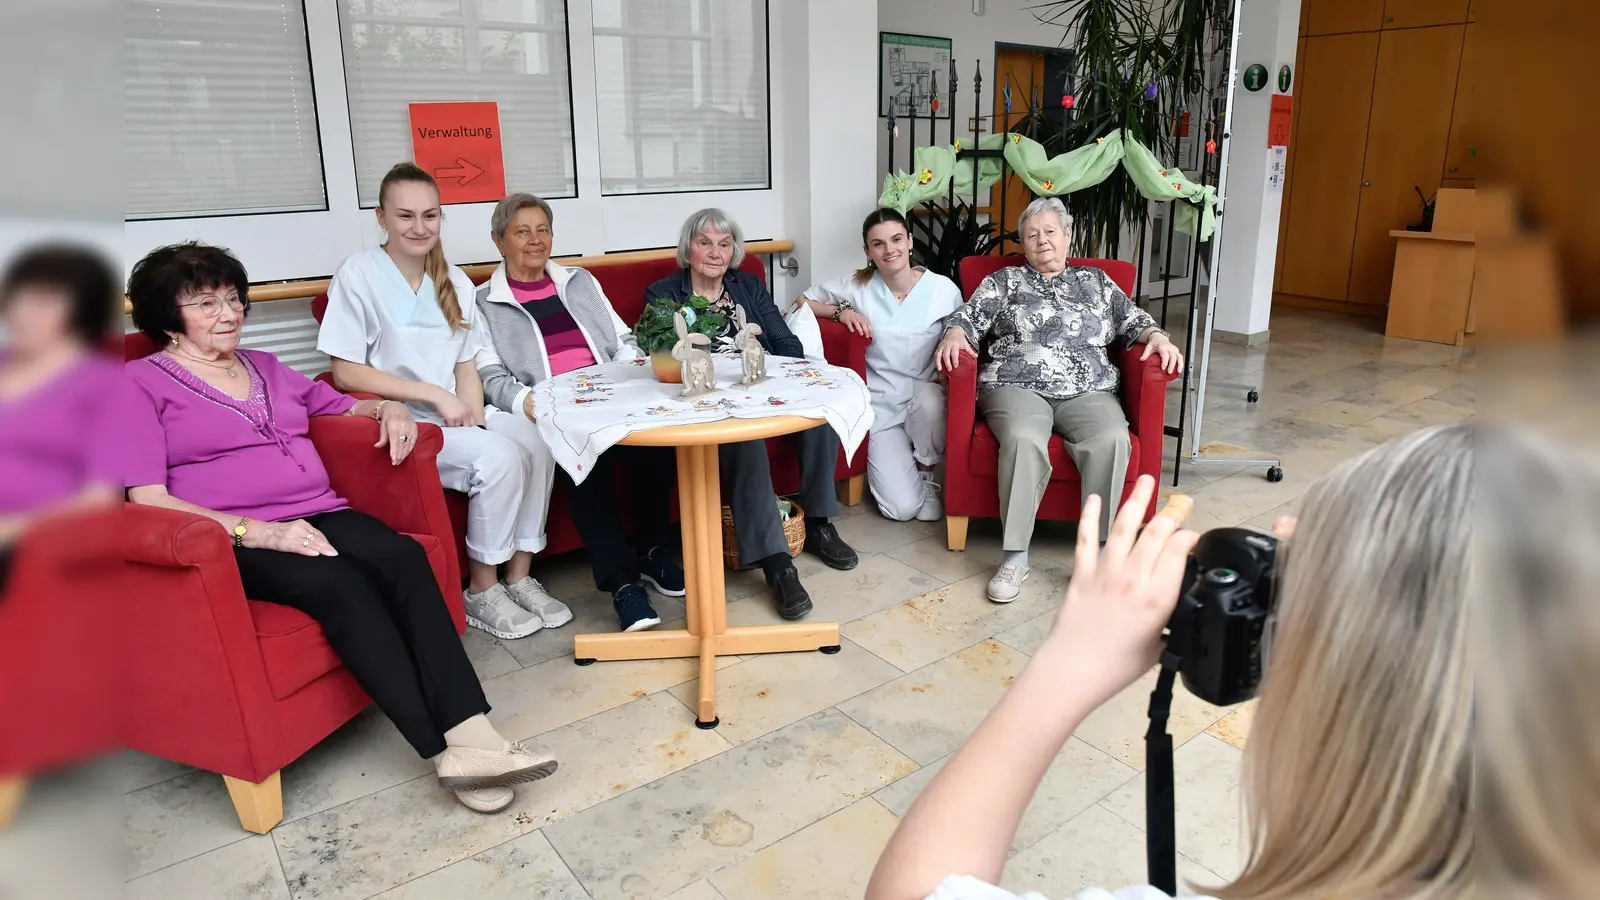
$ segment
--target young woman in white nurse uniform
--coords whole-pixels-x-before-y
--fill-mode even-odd
[[[934,352],[943,333],[942,319],[962,304],[961,292],[952,280],[911,264],[912,241],[905,218],[895,210],[880,207],[863,222],[863,241],[869,264],[856,273],[810,288],[803,297],[815,315],[835,321],[872,340],[866,354],[866,377],[874,413],[868,457],[868,483],[882,514],[894,520],[938,521],[943,515],[932,470],[945,454],[945,389],[936,379]]]
[[[332,375],[339,389],[371,393],[408,405],[416,419],[443,426],[444,442],[437,461],[443,486],[469,494],[466,543],[470,569],[465,611],[469,624],[500,637],[514,639],[569,622],[573,614],[529,575],[533,555],[545,547],[545,519],[553,475],[550,457],[504,434],[505,412],[485,408],[483,388],[474,359],[488,339],[475,315],[474,284],[460,268],[447,264],[440,243],[442,213],[438,188],[431,176],[411,163],[399,163],[381,181],[377,219],[389,237],[384,244],[355,254],[343,263],[331,282],[317,347],[332,358]],[[505,564],[503,584],[498,570]]]

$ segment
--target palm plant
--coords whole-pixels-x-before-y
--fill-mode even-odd
[[[1016,240],[1015,233],[1002,233],[997,224],[986,220],[980,221],[973,208],[963,201],[958,201],[952,206],[930,203],[923,205],[924,213],[910,216],[914,263],[955,281],[960,260],[968,256],[988,255],[1005,240]]]
[[[1176,124],[1207,87],[1206,72],[1213,48],[1231,31],[1232,0],[1055,0],[1030,6],[1039,22],[1064,27],[1072,37],[1074,106],[1060,123],[1049,122],[1036,108],[1015,127],[1059,153],[1119,130],[1138,139],[1161,159],[1173,159],[1177,149]],[[1122,229],[1143,223],[1148,215],[1148,205],[1121,167],[1101,184],[1061,197],[1075,220],[1074,251],[1082,255],[1116,256]]]

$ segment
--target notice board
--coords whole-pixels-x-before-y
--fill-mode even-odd
[[[449,204],[499,201],[506,193],[502,140],[496,102],[418,102],[409,105],[414,159],[418,166],[433,175],[439,186],[442,204]]]

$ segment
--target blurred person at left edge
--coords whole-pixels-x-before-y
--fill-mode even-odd
[[[0,318],[8,344],[0,349],[0,597],[19,542],[32,525],[42,519],[117,500],[122,490],[112,412],[123,364],[103,351],[114,300],[120,293],[113,270],[99,254],[88,249],[63,244],[34,246],[17,255],[0,278]]]

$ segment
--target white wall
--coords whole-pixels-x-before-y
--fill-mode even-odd
[[[785,144],[786,167],[776,185],[785,197],[784,225],[788,236],[796,241],[799,270],[792,283],[774,285],[780,309],[812,283],[840,276],[863,264],[858,224],[875,206],[880,178],[875,160],[876,109],[872,92],[860,90],[862,84],[875,83],[877,68],[878,15],[872,4],[851,0],[810,0],[804,3],[781,3],[784,31],[775,30],[774,66],[798,88],[787,95],[797,100],[774,112],[784,118],[785,133],[795,137]]]
[[[1301,0],[1252,0],[1241,5],[1239,43],[1235,71],[1241,75],[1250,64],[1259,63],[1268,68],[1268,86],[1251,93],[1236,81],[1231,118],[1223,233],[1214,295],[1216,299],[1214,327],[1224,338],[1259,344],[1268,334],[1283,188],[1268,185],[1267,129],[1272,97],[1277,93],[1277,75],[1280,65],[1294,66]]]

